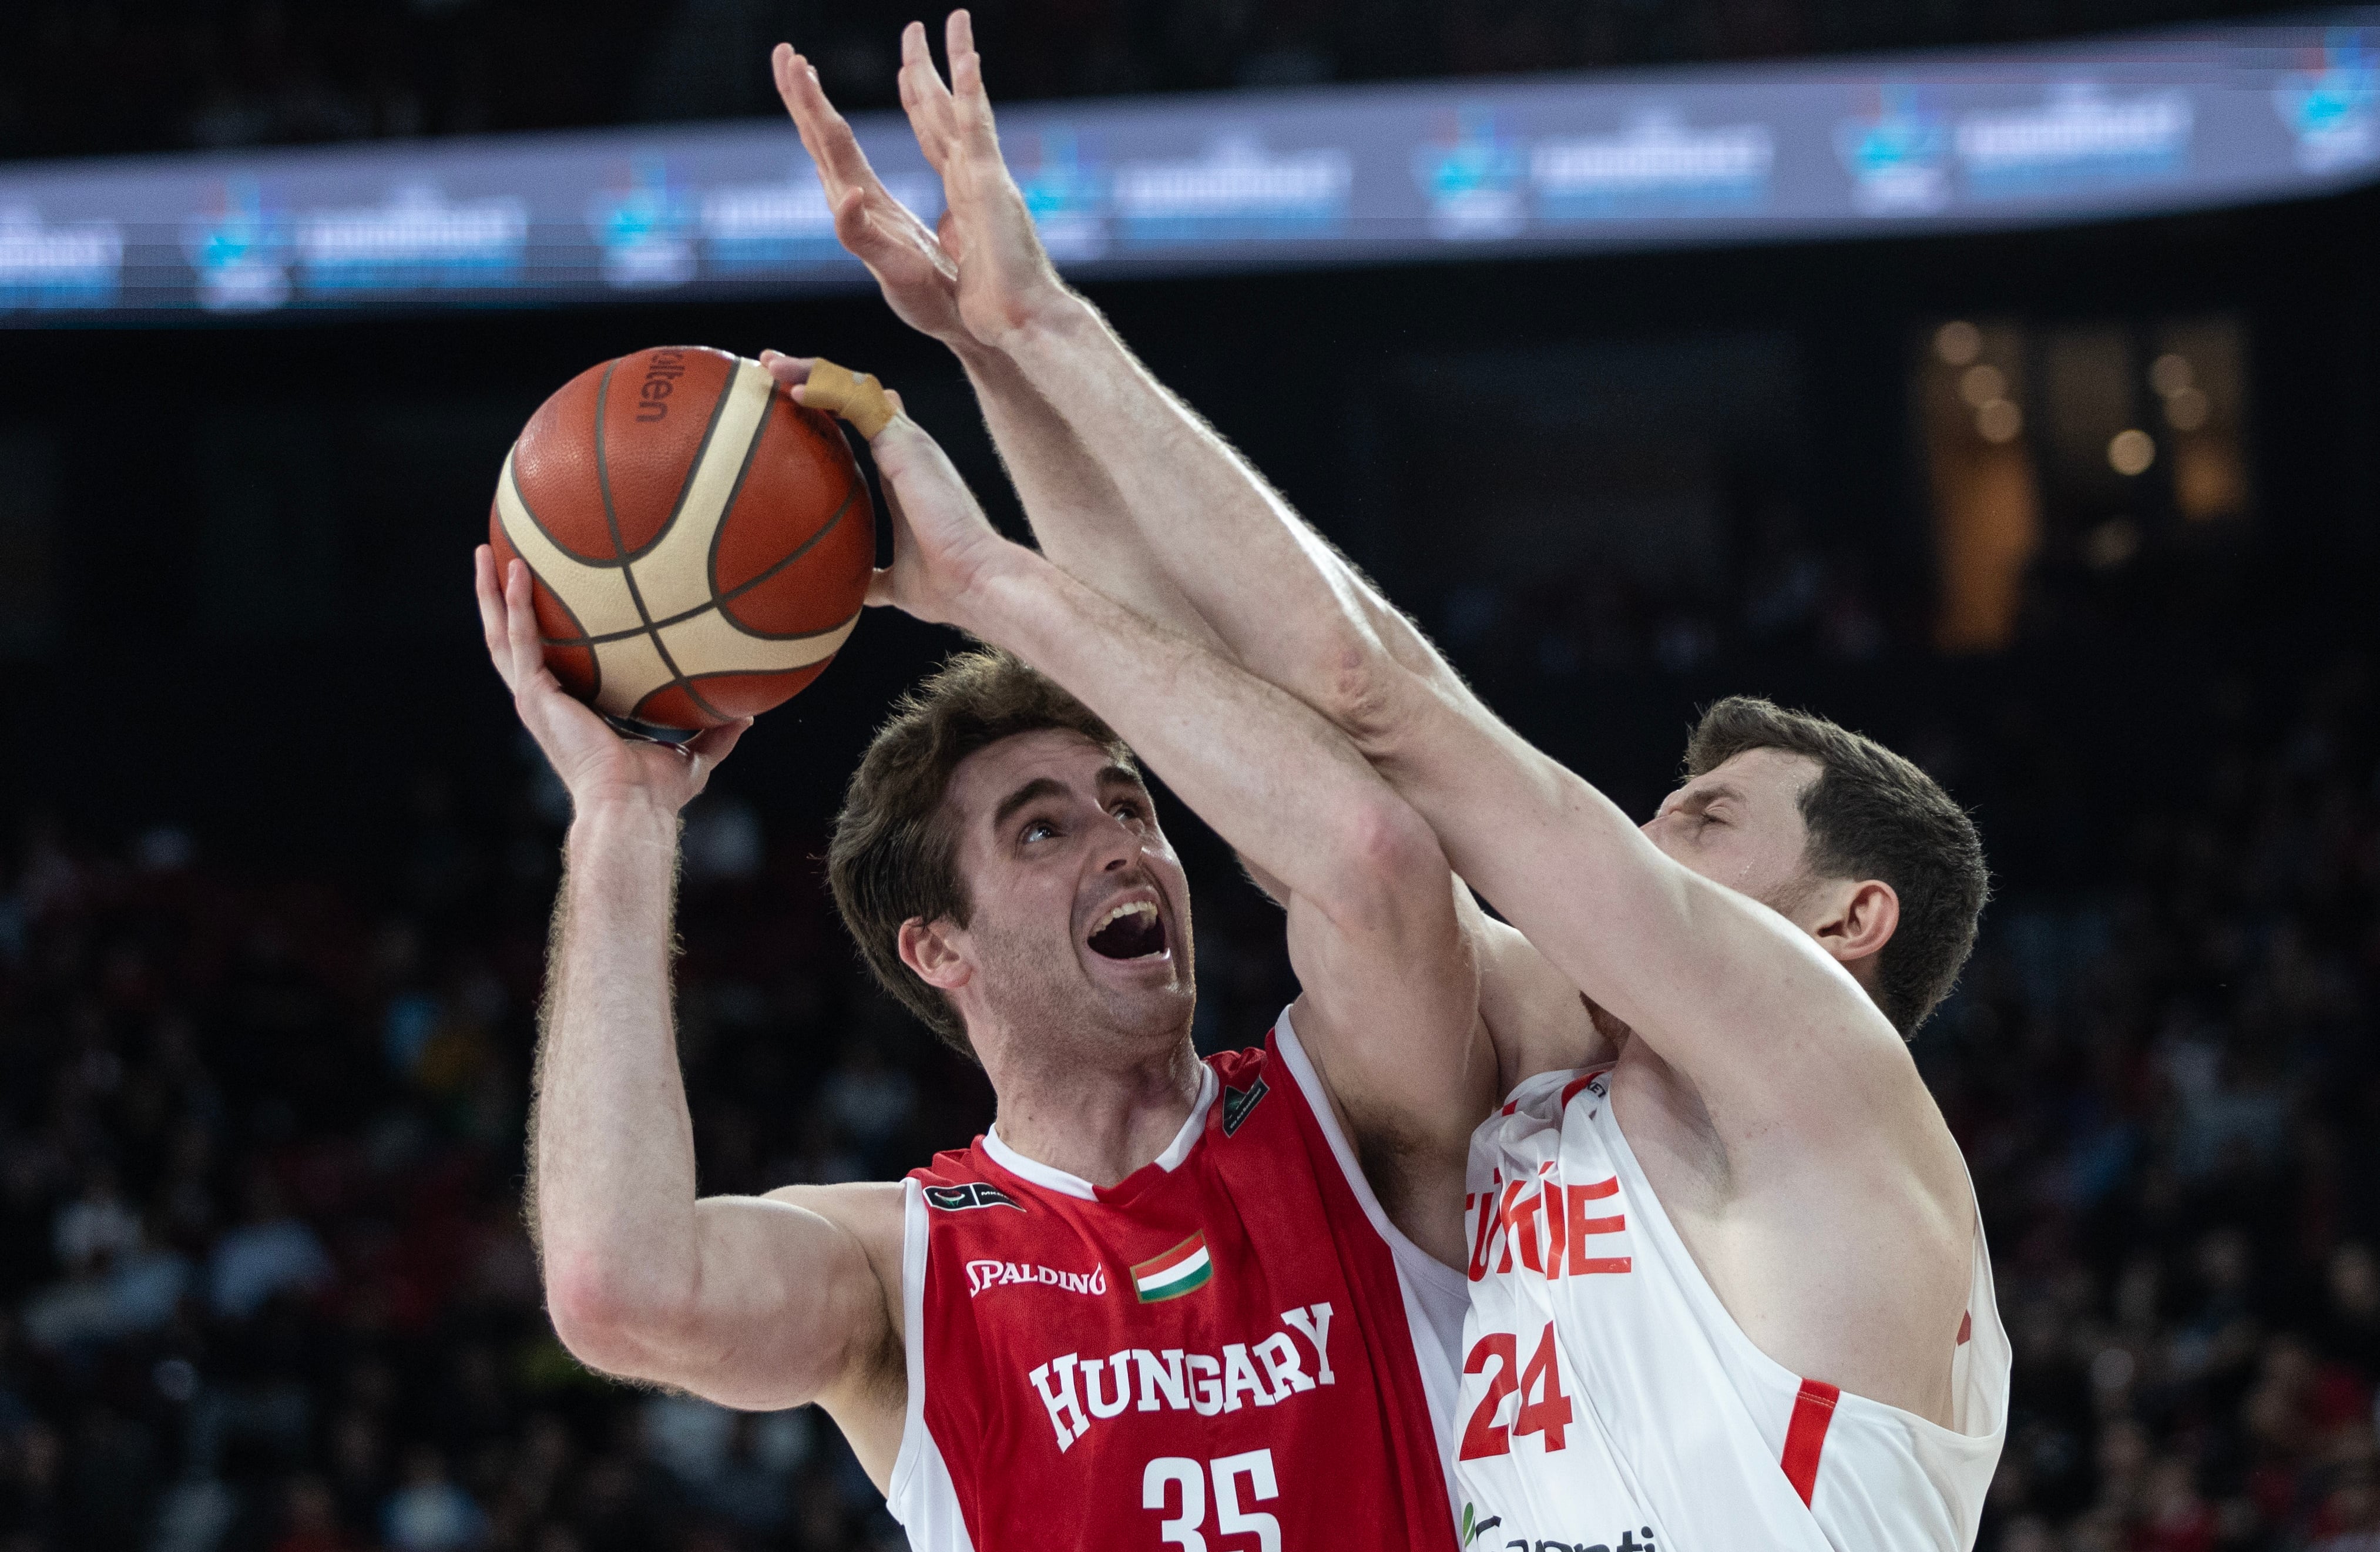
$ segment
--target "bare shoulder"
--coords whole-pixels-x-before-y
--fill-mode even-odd
[[[878,1489],[887,1491],[901,1443],[907,1393],[905,1313],[903,1297],[905,1188],[901,1182],[851,1182],[828,1185],[792,1185],[768,1191],[765,1199],[812,1213],[843,1231],[856,1257],[864,1258],[877,1311],[872,1339],[864,1338],[840,1379],[817,1399],[835,1421]]]
[[[1955,1140],[1912,1068],[1910,1091],[1899,1105],[1844,1118],[1835,1128],[1749,1126],[1706,1107],[1694,1083],[1646,1049],[1625,1053],[1612,1086],[1613,1114],[1666,1215],[1721,1302],[1756,1348],[1788,1369],[1946,1424],[1951,1417],[1949,1354],[1970,1304],[1977,1211]]]
[[[889,1290],[889,1309],[897,1326],[900,1316],[899,1289],[905,1216],[905,1186],[901,1182],[868,1181],[818,1185],[789,1185],[768,1191],[765,1198],[813,1212],[850,1236]]]

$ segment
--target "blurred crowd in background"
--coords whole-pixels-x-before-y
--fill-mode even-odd
[[[528,1067],[564,809],[526,745],[509,773],[423,771],[373,870],[262,872],[176,828],[105,836],[18,813],[0,852],[0,1552],[806,1552],[904,1545],[835,1430],[810,1411],[749,1416],[593,1377],[554,1343],[518,1210]],[[2181,692],[2204,727],[2189,768],[2103,812],[2074,812],[2079,787],[2013,767],[2050,757],[2022,736],[2029,673],[2011,662],[1992,694],[1911,743],[1996,834],[2059,813],[2123,861],[2088,889],[2009,875],[1963,985],[1915,1045],[1977,1179],[2016,1358],[2013,1418],[1984,1535],[1987,1552],[2379,1550],[2380,1053],[2380,706],[2369,660],[2349,657],[2210,674]],[[817,825],[737,795],[731,768],[688,819],[679,1031],[706,1191],[895,1175],[979,1130],[990,1113],[984,1082],[868,987],[820,886]],[[1217,863],[1198,876],[1202,1045],[1252,1043],[1290,988],[1274,913]]]
[[[1191,396],[1245,414],[1236,435],[1416,610],[1493,704],[1640,813],[1682,741],[1689,698],[1795,683],[1929,767],[1976,813],[2000,876],[1961,989],[1915,1043],[1974,1174],[2014,1344],[2013,1411],[1983,1552],[2380,1552],[2380,660],[2335,649],[2370,639],[2323,348],[2369,411],[2369,310],[2330,306],[2313,259],[2369,249],[2333,235],[2273,251],[2145,240],[2108,263],[2111,291],[2043,302],[2087,321],[2144,307],[2151,246],[2189,273],[2161,284],[2208,308],[2201,282],[2259,275],[2277,439],[2262,470],[2296,471],[2279,559],[2248,524],[2188,523],[2127,490],[2146,536],[2120,556],[2087,545],[2106,514],[2046,487],[2041,547],[2004,655],[1936,657],[1929,539],[1880,426],[1903,409],[1901,335],[1939,299],[1873,302],[1867,335],[1836,290],[1875,288],[1764,251],[1767,284],[1815,299],[1796,348],[1685,339],[1570,348],[1588,316],[1642,293],[1638,327],[1711,300],[1641,272],[1500,274],[1464,292],[1196,293],[1167,379],[1230,365]],[[13,448],[1,499],[54,469],[58,615],[15,750],[151,677],[170,689],[99,712],[152,757],[91,769],[75,813],[0,798],[0,1552],[829,1552],[905,1546],[837,1431],[813,1411],[740,1415],[587,1372],[555,1341],[520,1213],[528,1079],[566,801],[526,742],[481,761],[495,691],[451,678],[444,615],[452,535],[424,514],[465,514],[534,395],[514,407],[501,361],[578,362],[588,319],[556,317],[566,349],[481,316],[437,336],[434,369],[350,390],[347,357],[407,348],[388,335],[338,346],[340,361],[207,336],[209,386],[188,417],[85,405],[28,356],[59,427]],[[917,13],[879,0],[285,0],[0,6],[0,160],[719,117],[774,112],[764,52],[798,42],[854,108],[891,106],[897,29]],[[824,813],[784,783],[864,713],[890,658],[840,666],[815,698],[776,715],[688,813],[678,1036],[705,1191],[892,1178],[991,1118],[982,1077],[868,984],[833,914],[818,863]],[[1003,99],[1582,68],[2042,38],[2174,21],[2197,0],[991,0],[974,8]],[[1277,915],[1232,870],[1228,853],[1170,815],[1196,881],[1203,1049],[1253,1044],[1293,992]],[[247,779],[166,767],[171,685],[318,763],[270,790],[346,850],[312,862],[234,824],[160,823],[188,788]],[[2091,273],[2090,250],[1970,248],[1984,295]],[[391,740],[426,757],[400,802],[341,787]],[[953,429],[973,423],[963,384],[916,384]],[[1180,335],[1177,294],[1113,299]],[[288,703],[339,735],[280,741]],[[743,338],[746,321],[697,314],[684,330]],[[284,677],[225,713],[222,685]],[[193,767],[235,741],[217,728],[190,745]]]
[[[831,92],[850,107],[892,107],[898,27],[941,12],[883,0],[362,0],[310,7],[283,0],[115,1],[0,7],[0,158],[353,140],[727,116],[772,111],[764,53],[775,41],[793,40],[816,58]],[[2070,0],[2064,5],[1948,0],[1915,7],[1865,0],[988,0],[973,6],[996,93],[1016,99],[1574,69],[2052,38],[2285,6],[2166,0]]]

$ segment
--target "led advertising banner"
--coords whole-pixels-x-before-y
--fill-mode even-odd
[[[1053,257],[1081,276],[2044,224],[2308,196],[2380,177],[2380,9],[2313,25],[2252,25],[2026,49],[1558,79],[1021,105],[1002,108],[1003,145]],[[788,123],[760,122],[0,166],[0,321],[20,324],[237,316],[358,307],[484,306],[855,287],[867,277],[835,245],[822,191]],[[867,151],[900,199],[931,220],[941,193],[897,114],[855,120]]]

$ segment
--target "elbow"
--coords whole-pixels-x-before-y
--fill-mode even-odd
[[[1331,912],[1345,932],[1393,936],[1427,914],[1430,919],[1448,913],[1448,864],[1435,833],[1419,814],[1384,784],[1342,809],[1332,849],[1340,862],[1338,898]]]
[[[666,1302],[636,1287],[595,1256],[551,1256],[546,1276],[547,1310],[557,1338],[572,1355],[591,1369],[616,1375],[638,1377],[649,1354],[664,1344],[674,1322]]]
[[[1318,707],[1374,761],[1392,758],[1411,739],[1434,704],[1461,683],[1411,620],[1359,584],[1355,595],[1329,619],[1315,679],[1325,701]]]
[[[1317,677],[1326,701],[1318,709],[1368,756],[1375,756],[1394,744],[1403,722],[1410,675],[1366,629],[1351,621],[1331,634],[1323,672]]]

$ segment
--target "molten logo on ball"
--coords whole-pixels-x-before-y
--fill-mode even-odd
[[[554,395],[533,416],[505,460],[491,518],[491,540],[501,568],[516,556],[528,563],[546,663],[567,690],[606,714],[662,728],[691,729],[718,725],[781,704],[817,677],[851,632],[865,596],[875,551],[874,510],[847,442],[828,417],[795,405],[758,363],[701,347],[647,350],[589,369]]]
[[[662,348],[649,353],[637,416],[639,423],[654,423],[665,419],[668,411],[667,401],[674,390],[675,381],[685,374],[685,351]]]

